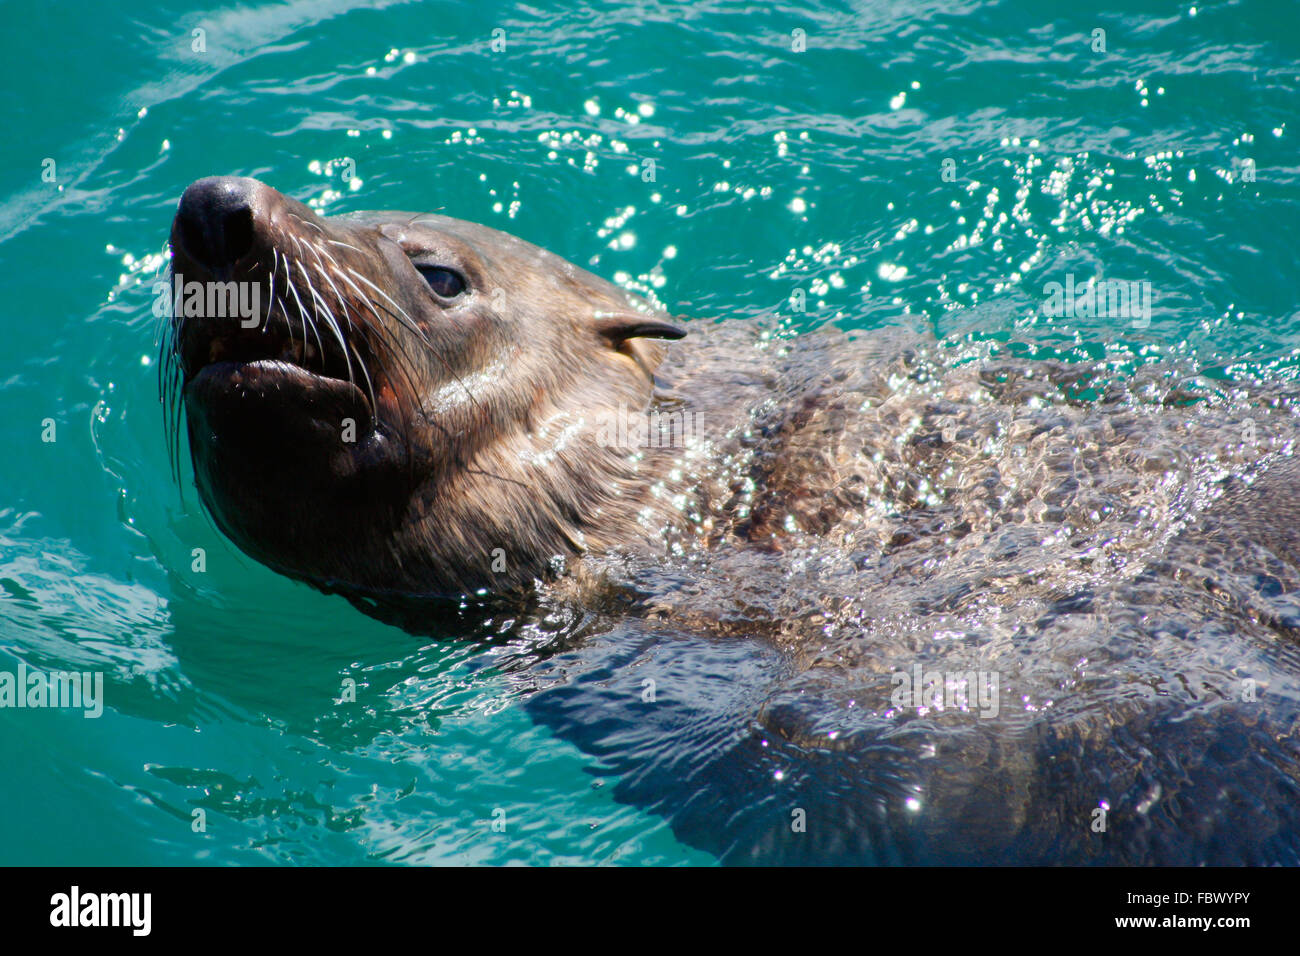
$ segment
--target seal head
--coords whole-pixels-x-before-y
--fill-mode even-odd
[[[438,215],[378,212],[326,218],[253,178],[215,177],[196,181],[183,194],[172,227],[173,314],[164,343],[164,374],[183,407],[199,495],[222,531],[246,552],[284,574],[351,595],[447,595],[479,590],[511,591],[545,575],[556,558],[643,535],[654,536],[666,514],[645,506],[646,462],[599,439],[601,418],[649,405],[662,346],[646,339],[680,338],[684,333],[648,303],[534,245],[491,228]]]

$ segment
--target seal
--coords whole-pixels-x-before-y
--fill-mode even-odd
[[[245,552],[286,575],[353,596],[439,596],[485,590],[509,594],[548,574],[559,558],[659,534],[667,514],[646,491],[655,471],[643,457],[602,439],[601,422],[649,404],[663,345],[650,340],[680,338],[686,333],[648,303],[536,246],[496,230],[443,216],[389,212],[326,218],[253,178],[211,177],[194,182],[182,195],[170,233],[177,306],[163,344],[166,392],[182,401],[198,492],[220,529]],[[235,301],[259,304],[249,314],[221,306]]]
[[[535,598],[547,613],[482,614],[482,631],[535,652],[527,710],[620,776],[614,796],[666,816],[680,839],[734,862],[1295,864],[1300,858],[1300,553],[1296,501],[1300,389],[1294,380],[1212,363],[1213,372],[1091,341],[1064,355],[1061,336],[1006,343],[974,334],[942,340],[906,328],[857,336],[825,327],[793,337],[757,321],[690,322],[690,337],[663,311],[515,236],[442,216],[378,212],[326,218],[253,179],[196,181],[183,195],[172,228],[175,310],[163,341],[165,407],[183,411],[200,498],[226,536],[265,564],[412,630],[445,634],[449,615],[389,613],[412,600],[478,593]],[[701,428],[687,441],[646,441],[643,417],[689,415]],[[791,827],[791,807],[806,813],[807,831]]]

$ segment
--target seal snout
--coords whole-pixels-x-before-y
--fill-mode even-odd
[[[220,277],[227,278],[236,264],[253,250],[255,238],[255,225],[258,196],[266,187],[255,179],[240,177],[209,177],[196,181],[187,188],[181,198],[176,215],[172,238],[194,262]]]
[[[339,268],[337,257],[316,251],[309,235],[298,236],[297,224],[311,224],[309,209],[296,213],[290,200],[255,178],[220,176],[197,180],[182,193],[171,229],[174,349],[184,384],[200,383],[190,399],[217,402],[236,394],[245,396],[269,382],[301,389],[315,401],[336,390],[358,403],[362,386],[372,394],[379,375],[368,368],[370,353],[351,302],[338,291],[347,281],[330,277],[325,268]]]

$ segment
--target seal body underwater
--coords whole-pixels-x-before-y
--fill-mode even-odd
[[[1296,395],[1286,380],[1205,378],[1195,367],[1019,359],[980,341],[944,342],[906,331],[855,336],[828,328],[790,338],[751,322],[685,323],[643,301],[535,246],[493,229],[441,216],[386,212],[324,218],[254,179],[200,179],[183,194],[172,229],[173,274],[188,283],[252,283],[261,308],[241,319],[215,314],[206,298],[173,317],[163,349],[170,390],[182,403],[199,495],[225,535],[269,567],[360,604],[474,592],[540,595],[587,620],[580,640],[535,668],[532,716],[609,762],[620,777],[617,796],[665,814],[680,838],[735,862],[1300,863],[1300,551],[1296,547]],[[653,720],[637,707],[647,674],[659,681]],[[791,829],[791,806],[805,813],[806,829]]]

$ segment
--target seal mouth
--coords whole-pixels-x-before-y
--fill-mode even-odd
[[[186,350],[185,363],[189,378],[194,378],[213,366],[230,364],[282,369],[310,379],[331,379],[352,383],[357,371],[342,352],[308,339],[304,328],[296,338],[292,329],[270,325],[264,320],[259,328],[239,328],[212,334],[205,341],[195,342]]]
[[[186,389],[210,398],[227,391],[255,394],[265,392],[282,392],[287,387],[308,393],[327,393],[351,406],[361,407],[368,418],[376,411],[365,386],[373,388],[367,363],[356,342],[349,342],[348,347],[357,357],[352,358],[340,348],[331,348],[323,336],[318,342],[305,327],[295,329],[286,323],[272,323],[264,316],[260,326],[208,329],[206,335],[192,335],[184,345],[182,359]]]

